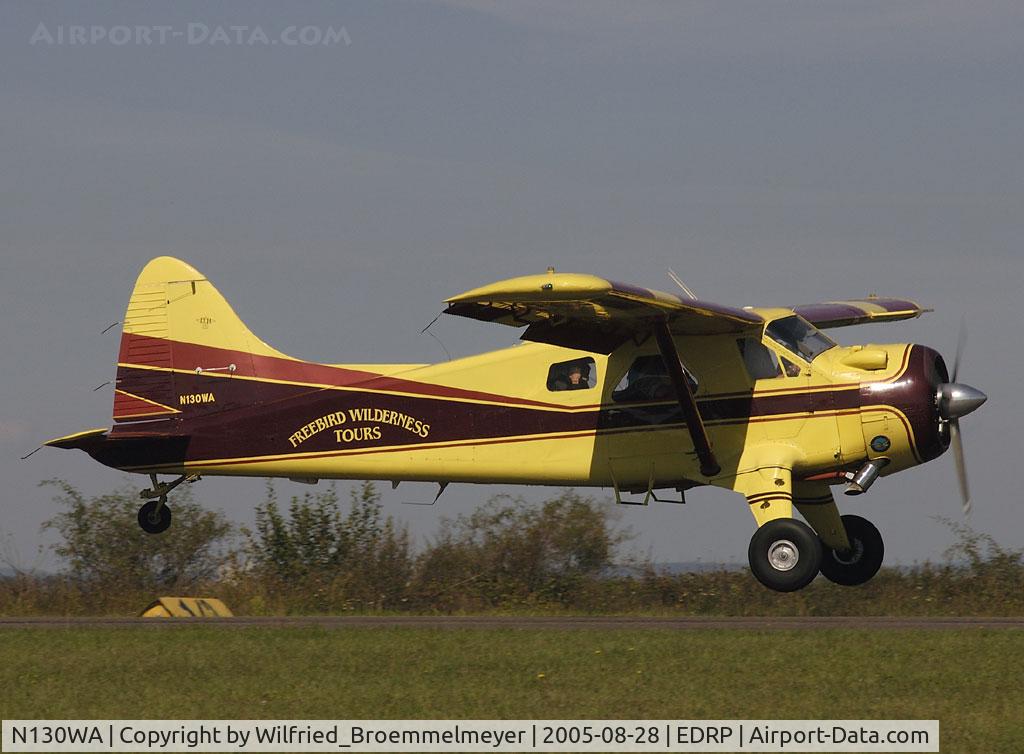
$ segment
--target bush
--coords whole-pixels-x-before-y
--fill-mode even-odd
[[[571,491],[536,506],[517,498],[499,496],[469,515],[442,521],[441,531],[435,542],[418,559],[414,601],[432,608],[450,609],[485,605],[490,607],[545,603],[573,605],[585,585],[603,575],[613,565],[617,549],[630,536],[611,527],[611,509]]]
[[[138,527],[137,514],[141,501],[135,488],[127,487],[89,499],[67,482],[55,480],[42,483],[57,486],[59,493],[54,500],[65,509],[45,523],[43,528],[56,531],[62,540],[53,550],[66,564],[62,579],[86,609],[106,609],[115,604],[123,604],[128,595],[144,595],[147,600],[163,592],[186,592],[214,579],[230,556],[228,545],[232,527],[222,514],[205,510],[193,501],[187,489],[176,494],[172,504],[175,515],[173,526],[160,536],[148,535]]]
[[[246,531],[248,555],[253,574],[268,585],[292,591],[302,609],[313,610],[395,607],[402,602],[414,566],[407,531],[396,527],[391,517],[383,518],[379,494],[371,481],[351,491],[349,513],[342,515],[336,490],[333,484],[325,491],[292,498],[286,515],[281,513],[273,487],[268,484],[267,501],[256,508],[256,532]]]
[[[41,576],[17,567],[10,577],[0,577],[0,615],[135,613],[162,591],[222,597],[239,615],[391,610],[640,613],[663,615],[891,615],[895,616],[1024,615],[1024,551],[1002,547],[991,536],[944,519],[958,539],[946,563],[882,569],[870,583],[856,588],[839,587],[820,578],[799,593],[779,594],[765,589],[743,568],[669,574],[644,561],[623,569],[618,550],[631,536],[615,528],[613,508],[568,491],[535,506],[517,498],[497,497],[469,515],[443,521],[437,538],[414,558],[407,533],[382,513],[380,497],[371,482],[353,488],[347,511],[343,511],[335,487],[291,499],[283,512],[272,487],[256,512],[256,530],[247,532],[242,550],[230,550],[230,526],[220,514],[203,510],[184,491],[174,496],[175,524],[159,537],[145,534],[136,527],[137,492],[129,487],[89,499],[67,483],[56,481],[62,511],[45,525],[62,537],[54,549],[66,566],[59,576]]]

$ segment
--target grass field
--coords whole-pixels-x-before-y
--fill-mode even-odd
[[[1024,691],[1018,673],[1024,665],[1024,632],[1011,630],[913,631],[815,630],[811,631],[485,630],[266,628],[239,630],[211,627],[188,627],[168,630],[82,628],[42,630],[11,629],[0,632],[0,715],[4,718],[222,718],[377,719],[381,718],[658,719],[753,718],[757,719],[898,718],[940,719],[943,752],[1014,752],[1024,751]]]

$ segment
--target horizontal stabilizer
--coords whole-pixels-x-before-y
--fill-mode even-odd
[[[44,443],[44,446],[56,447],[66,449],[77,449],[93,443],[97,440],[103,439],[110,430],[106,428],[101,428],[84,431],[51,440]]]

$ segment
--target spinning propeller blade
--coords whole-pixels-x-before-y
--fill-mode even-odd
[[[964,516],[969,517],[972,508],[965,461],[964,448],[958,419],[952,419],[949,426],[951,442],[959,485]]]
[[[964,315],[960,322],[957,344],[954,363],[951,379],[951,383],[957,383],[959,368],[966,342],[967,333],[966,328],[966,319]]]
[[[987,395],[970,386],[958,383],[958,376],[966,341],[966,320],[962,317],[960,325],[953,368],[949,383],[940,386],[937,398],[940,415],[947,425],[956,468],[963,510],[965,517],[969,516],[972,508],[966,466],[964,446],[959,424],[959,419],[975,410],[987,400]]]

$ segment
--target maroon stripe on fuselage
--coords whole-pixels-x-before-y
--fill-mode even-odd
[[[311,387],[322,385],[403,392],[448,398],[506,403],[551,408],[562,408],[561,405],[515,397],[425,383],[348,368],[253,354],[178,341],[171,341],[173,357],[172,368],[192,372],[198,367],[205,369],[215,368],[221,370],[233,363],[236,368],[235,375],[262,379],[306,383]],[[129,347],[134,348],[137,341],[163,341],[156,338],[125,333],[122,339],[121,360]]]
[[[115,391],[113,409],[113,417],[115,421],[126,418],[142,416],[149,416],[175,413],[173,409],[147,400],[143,400],[133,395],[129,395],[119,391]]]
[[[175,373],[176,392],[214,395],[216,403],[202,406],[175,405],[182,413],[157,424],[169,434],[188,436],[187,458],[174,460],[200,461],[294,454],[327,454],[338,451],[383,449],[389,446],[431,446],[529,436],[684,427],[682,413],[675,402],[652,404],[614,404],[584,409],[540,410],[531,405],[503,405],[454,401],[442,395],[393,394],[372,389],[375,379],[349,383],[341,390],[306,385],[235,379],[188,372]],[[929,440],[928,387],[922,391],[922,381],[930,378],[921,349],[915,348],[906,374],[886,390],[873,393],[867,384],[863,389],[818,390],[784,395],[710,397],[698,401],[703,418],[712,426],[758,421],[779,421],[794,415],[849,413],[873,406],[892,405],[908,413],[913,434],[925,440],[922,458],[936,457]],[[110,432],[112,442],[130,435],[139,425],[119,425]],[[125,381],[152,372],[142,369],[122,366]],[[183,444],[175,444],[174,452],[187,450]],[[143,391],[131,391],[143,398],[150,397]],[[216,412],[208,410],[214,405],[226,407]]]
[[[492,441],[508,437],[586,432],[614,432],[685,426],[681,412],[675,403],[610,406],[600,410],[569,412],[543,411],[528,407],[457,402],[435,397],[400,395],[358,390],[340,391],[274,383],[260,383],[260,401],[221,412],[190,416],[190,406],[181,406],[182,415],[163,423],[167,432],[190,436],[187,460],[331,452],[398,445],[408,446]],[[777,420],[809,410],[832,411],[837,403],[828,393],[811,395],[779,396],[743,400],[703,401],[700,406],[710,425]],[[238,405],[253,385],[247,380],[213,379],[207,376],[181,374],[183,391],[213,392],[222,405]],[[120,425],[111,431],[112,441],[130,435],[138,425]],[[858,392],[841,390],[842,404],[854,403]],[[324,426],[316,427],[317,418]]]

